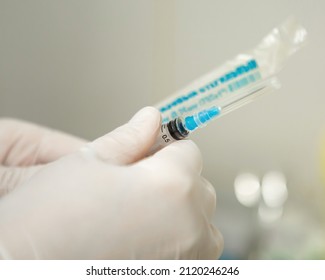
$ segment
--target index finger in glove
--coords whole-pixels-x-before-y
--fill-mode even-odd
[[[182,169],[189,172],[195,172],[200,174],[202,170],[202,156],[200,150],[194,142],[190,140],[180,140],[182,141],[175,142],[165,147],[157,152],[153,155],[143,160],[141,164],[148,164],[154,166],[160,166],[166,168],[173,168]]]

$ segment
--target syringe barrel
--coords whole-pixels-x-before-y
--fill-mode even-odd
[[[162,124],[158,133],[156,140],[154,144],[150,150],[149,154],[152,154],[156,152],[162,148],[176,141],[181,140],[187,137],[189,133],[189,131],[185,128],[183,124],[183,120],[181,118],[177,118],[173,120],[172,120],[165,124]]]

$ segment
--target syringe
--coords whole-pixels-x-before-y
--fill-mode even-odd
[[[226,98],[219,106],[213,106],[207,109],[202,110],[192,115],[177,118],[170,121],[168,123],[162,124],[155,143],[150,151],[150,155],[173,142],[186,138],[194,131],[198,128],[205,127],[211,120],[224,115],[254,100],[256,97],[266,93],[273,89],[281,87],[279,82],[276,78],[272,78],[255,85],[254,86],[231,97]]]

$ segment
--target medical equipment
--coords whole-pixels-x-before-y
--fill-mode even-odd
[[[189,115],[185,117],[178,117],[164,124],[162,124],[155,143],[151,149],[151,153],[155,152],[167,145],[178,140],[181,140],[187,137],[198,128],[203,128],[211,121],[228,113],[252,101],[257,97],[280,87],[280,84],[277,78],[274,77],[250,87],[242,91],[234,96],[230,96],[224,100],[219,106],[214,106],[200,111],[192,115]]]
[[[232,60],[227,62],[219,68],[212,71],[170,97],[156,105],[160,110],[162,117],[162,125],[156,142],[150,152],[154,152],[167,145],[177,140],[183,139],[196,129],[206,125],[212,120],[236,109],[245,104],[252,101],[255,97],[279,88],[280,84],[278,80],[275,76],[282,68],[289,57],[305,44],[307,34],[306,30],[292,17],[291,17],[278,27],[273,29],[271,33],[265,37],[259,45],[253,50],[239,55]]]

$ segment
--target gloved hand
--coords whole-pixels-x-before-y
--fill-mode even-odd
[[[0,197],[9,192],[17,186],[20,185],[46,164],[72,152],[76,151],[85,144],[85,141],[76,137],[60,132],[52,130],[26,122],[10,119],[0,119]]]
[[[57,160],[38,171],[20,188],[16,189],[0,201],[0,256],[7,258],[29,259],[34,258],[47,259],[215,259],[221,254],[223,243],[220,233],[210,222],[215,210],[216,198],[214,188],[200,176],[202,166],[200,152],[192,141],[181,141],[172,144],[149,157],[145,157],[155,140],[160,124],[160,115],[158,111],[149,107],[140,111],[125,125],[85,146],[79,151]]]

